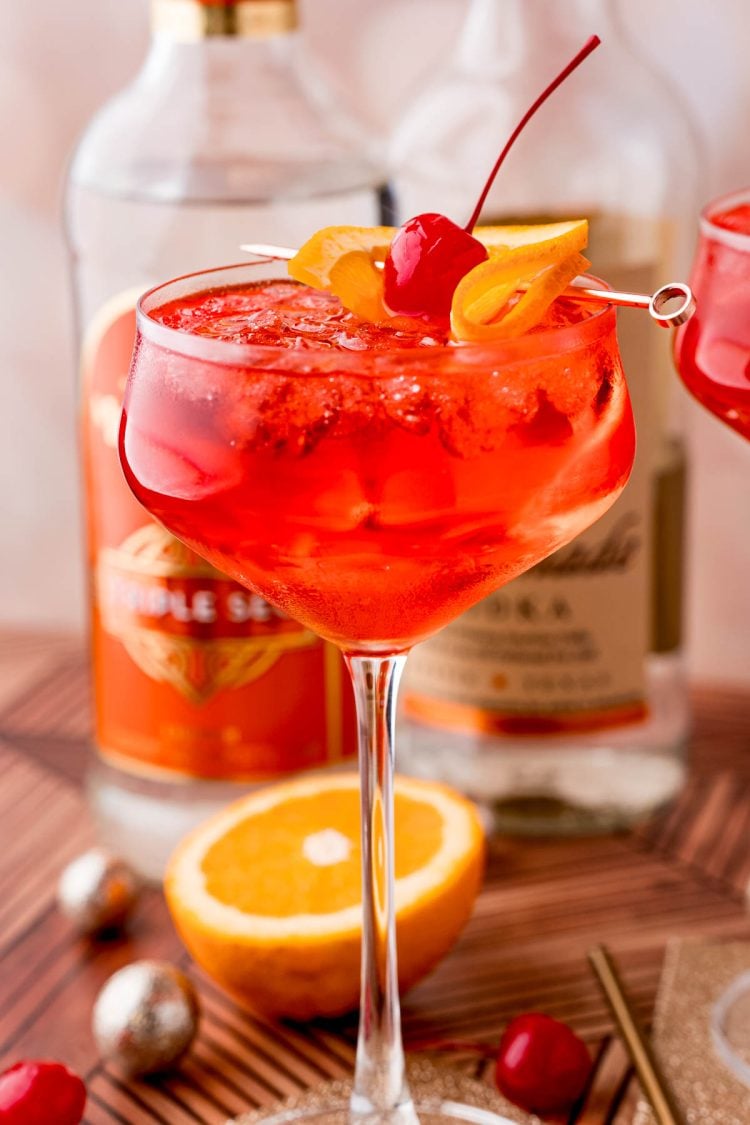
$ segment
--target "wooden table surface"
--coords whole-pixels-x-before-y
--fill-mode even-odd
[[[269,1026],[244,1014],[191,964],[175,936],[158,891],[145,894],[127,936],[103,944],[77,940],[55,906],[55,884],[62,867],[94,841],[82,789],[88,727],[87,672],[81,645],[71,638],[7,633],[0,636],[0,974],[0,1064],[4,1067],[20,1057],[60,1057],[78,1070],[89,1086],[86,1124],[218,1125],[241,1111],[352,1071],[354,1020],[310,1026]],[[618,958],[628,987],[644,1019],[651,1015],[665,943],[673,936],[750,937],[744,892],[750,876],[750,693],[707,687],[696,691],[692,777],[675,808],[634,835],[570,841],[493,841],[485,888],[460,943],[433,974],[404,999],[406,1046],[428,1039],[496,1040],[504,1021],[521,1011],[539,1008],[572,1024],[588,1040],[597,1060],[594,1080],[576,1125],[630,1125],[639,1091],[584,957],[593,942],[606,941]],[[98,1058],[90,1030],[91,1007],[98,990],[114,969],[143,956],[166,958],[186,968],[198,987],[204,1011],[201,1033],[190,1056],[170,1079],[127,1082]],[[454,1053],[451,1061],[475,1074],[488,1067],[471,1054]]]

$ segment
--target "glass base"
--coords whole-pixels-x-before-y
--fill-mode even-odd
[[[454,1125],[523,1125],[535,1120],[509,1103],[492,1087],[448,1067],[435,1065],[427,1059],[409,1059],[407,1065],[407,1076],[414,1102],[413,1106],[401,1107],[389,1115],[352,1114],[349,1105],[351,1082],[347,1080],[327,1083],[286,1102],[257,1109],[238,1118],[234,1125],[322,1125]]]

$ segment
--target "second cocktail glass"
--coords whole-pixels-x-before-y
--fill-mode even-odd
[[[697,302],[697,314],[678,330],[675,342],[675,359],[684,383],[694,396],[709,410],[744,437],[750,439],[750,188],[713,200],[703,211],[700,220],[700,235],[690,280]]]
[[[151,291],[139,303],[137,340],[121,433],[121,456],[132,490],[151,513],[207,560],[340,647],[353,677],[359,720],[363,853],[363,953],[359,1041],[351,1102],[315,1117],[406,1123],[420,1120],[499,1120],[470,1107],[413,1105],[405,1074],[396,969],[393,837],[394,716],[398,684],[409,648],[574,537],[607,509],[626,483],[635,450],[632,416],[616,344],[614,310],[605,304],[592,311],[564,301],[545,326],[516,339],[485,345],[457,345],[395,335],[350,317],[327,295],[287,281],[261,282],[263,266],[230,267],[170,282]]]

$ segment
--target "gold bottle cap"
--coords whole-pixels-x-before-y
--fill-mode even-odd
[[[155,34],[162,34],[177,41],[190,42],[217,36],[253,38],[264,38],[288,33],[296,28],[298,23],[296,0],[152,0],[152,29]]]

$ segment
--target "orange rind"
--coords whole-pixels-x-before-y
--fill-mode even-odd
[[[580,253],[587,243],[588,227],[586,220],[572,220],[565,222],[527,226],[488,227],[478,228],[476,234],[488,249],[491,258],[473,269],[459,282],[454,294],[451,311],[451,332],[456,341],[487,342],[519,336],[538,324],[551,304],[577,275],[587,268],[588,262]]]
[[[454,294],[451,312],[451,331],[455,339],[468,342],[485,342],[511,338],[527,331],[539,323],[550,306],[576,276],[587,268],[589,262],[577,252],[559,260],[549,257],[540,261],[536,256],[530,257],[523,248],[505,254],[500,253],[467,274],[458,285]]]

